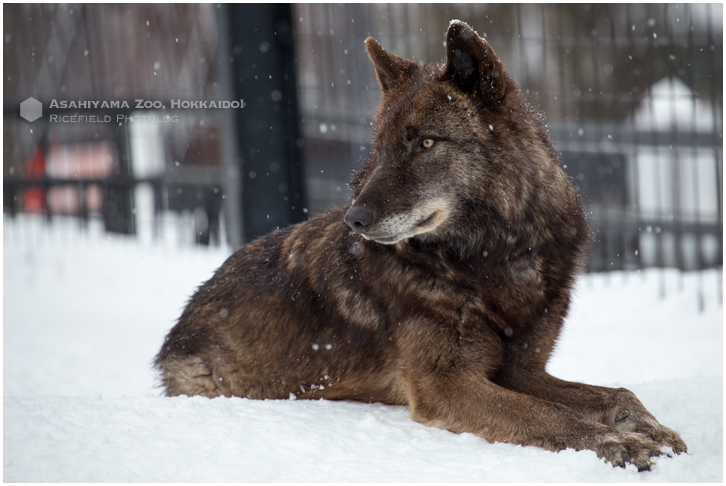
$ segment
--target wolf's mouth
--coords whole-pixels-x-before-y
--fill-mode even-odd
[[[434,211],[428,216],[422,219],[408,228],[397,231],[395,235],[387,234],[362,234],[366,238],[382,244],[394,244],[405,239],[428,231],[427,227],[431,225],[431,223],[435,221],[439,213],[438,211]]]
[[[403,239],[395,236],[383,236],[363,235],[366,237],[378,243],[385,244],[394,244]]]

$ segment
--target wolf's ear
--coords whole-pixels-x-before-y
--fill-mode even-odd
[[[418,68],[417,63],[392,54],[384,50],[376,40],[369,36],[365,41],[368,54],[373,64],[380,84],[384,92],[398,85],[404,77],[412,75]]]
[[[489,44],[477,35],[475,31],[466,24],[460,21],[452,21],[447,31],[446,40],[447,57],[443,78],[452,80],[463,92],[482,97],[484,101],[501,101],[506,93],[507,87],[503,65]]]

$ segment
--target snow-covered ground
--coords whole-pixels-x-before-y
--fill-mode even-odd
[[[589,451],[552,453],[531,447],[491,444],[470,434],[459,435],[411,422],[405,408],[356,403],[320,401],[255,401],[240,399],[162,398],[149,364],[192,291],[222,263],[230,249],[201,249],[177,244],[171,239],[162,244],[142,244],[127,238],[107,236],[94,224],[82,235],[74,222],[57,221],[51,229],[25,218],[18,222],[4,221],[3,236],[4,409],[3,416],[3,480],[14,482],[260,481],[473,482],[674,482],[723,481],[723,322],[721,273],[714,270],[693,275],[664,270],[581,277],[569,321],[549,369],[562,378],[631,389],[662,423],[678,431],[689,446],[689,455],[658,458],[652,472],[638,473],[633,466],[615,470]],[[705,312],[698,312],[699,287],[704,295]]]

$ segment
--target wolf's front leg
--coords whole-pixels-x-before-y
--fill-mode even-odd
[[[497,386],[478,373],[464,369],[460,366],[447,372],[413,370],[408,366],[404,376],[404,382],[408,393],[412,419],[428,425],[446,429],[457,433],[468,432],[481,436],[490,442],[505,442],[524,445],[534,445],[554,451],[571,448],[577,450],[587,449],[594,450],[598,456],[615,465],[623,467],[630,461],[641,470],[650,468],[652,456],[660,455],[660,445],[643,435],[624,431],[589,420],[571,408]]]
[[[496,381],[508,389],[538,397],[545,400],[562,404],[590,419],[615,428],[621,431],[642,434],[661,446],[669,446],[677,454],[687,451],[686,444],[676,432],[660,424],[632,392],[624,388],[615,389],[565,381],[554,377],[545,372],[524,368],[520,365]]]
[[[500,386],[489,379],[502,364],[500,342],[494,333],[480,327],[461,334],[450,327],[418,318],[399,327],[396,338],[400,382],[405,390],[413,419],[422,423],[460,433],[467,432],[481,436],[491,442],[504,442],[526,445],[534,445],[554,451],[571,448],[577,450],[590,449],[614,465],[624,466],[626,462],[633,462],[640,470],[650,467],[650,456],[659,455],[660,445],[643,435],[619,430],[614,427],[590,420],[570,407]]]

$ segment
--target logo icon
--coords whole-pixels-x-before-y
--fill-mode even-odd
[[[42,103],[35,99],[31,97],[20,103],[20,116],[30,122],[34,121],[42,116]]]

